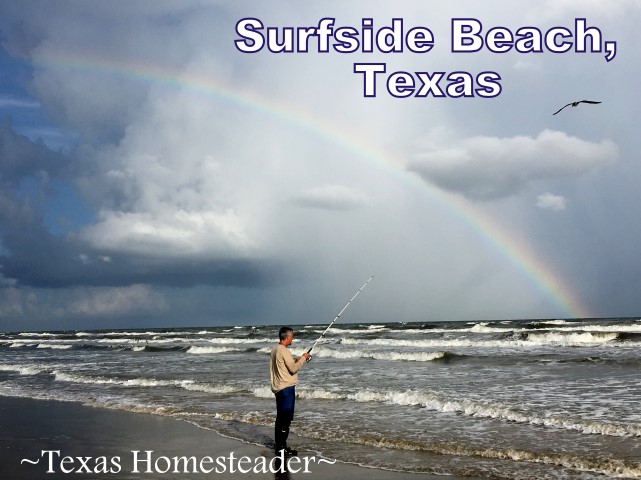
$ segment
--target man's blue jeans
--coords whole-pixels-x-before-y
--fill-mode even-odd
[[[290,425],[294,417],[295,403],[295,386],[291,386],[283,389],[275,393],[276,399],[277,411],[275,427],[275,450],[286,448]]]

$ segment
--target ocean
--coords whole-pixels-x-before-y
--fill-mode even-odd
[[[593,319],[573,320],[336,324],[313,351],[314,357],[299,373],[296,411],[290,445],[341,461],[384,469],[498,479],[574,479],[641,478],[641,319]],[[275,402],[269,386],[269,351],[277,342],[278,326],[0,333],[0,395],[78,402],[101,407],[176,417],[233,438],[260,445],[272,444]],[[296,333],[291,352],[299,356],[323,332],[325,325],[293,325]]]

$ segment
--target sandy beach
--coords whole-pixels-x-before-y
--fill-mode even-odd
[[[280,480],[299,478],[312,479],[325,479],[412,480],[454,478],[448,477],[401,473],[371,469],[343,463],[319,463],[313,452],[300,451],[300,463],[289,464],[293,471],[287,471],[272,463],[276,468],[263,473],[261,457],[270,462],[275,457],[268,447],[248,444],[221,436],[214,432],[202,429],[177,419],[84,406],[78,403],[7,397],[0,397],[0,467],[4,478],[15,480],[31,480],[75,477],[92,478],[143,479],[168,478],[194,479],[211,478],[274,478]],[[176,457],[196,457],[195,470],[184,473],[164,472],[169,466],[166,460]],[[217,468],[219,472],[203,473],[206,469]],[[37,464],[21,463],[23,459],[39,462]],[[244,463],[238,464],[240,457],[247,457]],[[46,473],[50,467],[55,473]],[[206,462],[210,456],[214,463]],[[220,472],[223,465],[227,471]]]

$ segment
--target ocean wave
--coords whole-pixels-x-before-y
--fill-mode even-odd
[[[641,333],[633,332],[622,332],[618,334],[618,339],[622,342],[638,343],[641,339]]]
[[[51,373],[57,381],[87,384],[106,385],[114,385],[126,387],[140,387],[147,388],[168,387],[181,388],[186,390],[217,394],[226,394],[240,392],[244,389],[236,386],[205,383],[188,379],[182,380],[166,380],[151,378],[136,378],[128,379],[93,376],[64,372],[55,370]]]
[[[469,322],[456,327],[450,326],[443,328],[436,327],[430,328],[411,328],[393,329],[387,328],[380,330],[336,328],[329,331],[335,335],[346,334],[369,334],[381,331],[391,331],[400,335],[419,335],[473,333],[478,334],[508,333],[512,332],[519,333],[535,333],[541,330],[573,333],[574,332],[641,332],[641,324],[622,324],[608,325],[571,322],[560,320],[545,322],[535,322],[523,325],[512,322]]]
[[[450,442],[432,442],[406,438],[395,438],[391,436],[348,429],[326,429],[323,422],[309,419],[296,426],[297,432],[304,437],[332,442],[340,442],[346,445],[356,444],[396,450],[421,451],[445,455],[539,463],[582,471],[599,473],[613,477],[635,478],[641,476],[641,464],[633,461],[614,458],[584,457],[574,454],[518,449],[489,447]],[[91,397],[85,394],[67,392],[63,395],[46,392],[28,392],[17,389],[10,390],[0,386],[0,395],[7,396],[81,402],[85,404],[118,410],[181,418],[198,423],[197,416],[175,405],[163,405],[152,403],[142,403],[137,400],[109,396]],[[268,412],[254,411],[237,412],[219,411],[211,416],[217,419],[255,425],[272,426],[274,418],[272,410]],[[312,397],[325,395],[332,398],[338,393],[319,389],[303,393],[304,389],[297,393]],[[274,398],[269,388],[261,388],[265,395]],[[205,428],[210,428],[208,421],[203,420]]]
[[[145,341],[145,339],[135,338],[102,338],[91,341],[100,344],[138,344]]]
[[[348,393],[339,393],[319,388],[296,388],[297,396],[301,398],[337,400],[367,403],[371,402],[384,403],[401,406],[419,406],[428,410],[446,413],[455,413],[480,418],[495,419],[518,423],[577,431],[584,434],[594,434],[621,437],[641,437],[641,425],[618,424],[559,415],[539,414],[520,408],[498,404],[467,399],[456,399],[445,395],[422,391],[408,390],[401,391],[391,390],[364,390]],[[272,398],[273,394],[269,387],[258,387],[251,390],[252,394],[258,398]]]
[[[618,333],[612,332],[594,332],[572,333],[564,333],[562,334],[549,332],[551,333],[528,333],[526,341],[538,344],[547,344],[569,346],[589,344],[601,344],[614,341],[618,338]]]
[[[347,395],[347,399],[359,402],[383,402],[403,406],[409,406],[414,405],[423,407],[429,410],[451,413],[456,413],[483,418],[497,419],[520,423],[578,431],[585,434],[595,434],[626,437],[631,436],[637,437],[641,436],[641,425],[617,424],[556,415],[541,415],[525,410],[503,405],[464,399],[454,399],[429,392],[408,390],[404,391],[381,391],[365,390]]]
[[[547,320],[531,322],[530,321],[529,325],[537,326],[544,325],[570,325],[574,322],[570,322],[566,320],[561,319],[558,319],[554,320]]]
[[[67,345],[71,346],[75,344],[79,340],[71,340],[51,339],[28,339],[30,340],[22,339],[12,339],[9,344],[10,347],[16,348],[24,346],[28,347],[45,348],[56,348],[54,347],[48,347],[48,345],[58,346],[59,345]]]
[[[494,327],[490,327],[487,322],[482,322],[484,323],[479,323],[468,329],[464,329],[473,333],[503,333],[513,331],[513,328]],[[452,330],[453,333],[457,330]]]
[[[45,367],[35,366],[15,365],[9,364],[0,364],[0,371],[9,372],[13,372],[18,373],[22,375],[37,375],[45,371],[46,369]]]
[[[517,449],[504,449],[473,446],[460,443],[436,442],[428,442],[404,438],[396,438],[369,433],[364,433],[351,429],[327,430],[322,423],[308,420],[297,425],[299,435],[309,438],[325,441],[361,445],[398,450],[420,451],[444,455],[460,456],[545,464],[587,472],[599,473],[616,478],[638,478],[641,474],[641,464],[627,460],[612,458],[581,457],[569,454]],[[215,418],[230,422],[239,422],[252,425],[269,426],[273,424],[273,415],[258,411],[242,412],[234,411],[216,412]]]
[[[38,350],[39,349],[54,349],[65,350],[73,348],[73,345],[67,344],[42,343],[41,343],[37,345]]]
[[[161,346],[157,346],[151,343],[143,345],[133,346],[130,350],[135,352],[153,352],[157,353],[166,352],[186,352],[190,347],[182,345]]]
[[[93,337],[97,335],[96,333],[84,332],[76,332],[75,335],[77,337]]]
[[[206,339],[207,342],[217,344],[244,344],[267,343],[275,343],[275,340],[272,338],[252,338],[254,339],[246,338],[232,338],[225,337],[221,338],[216,338]]]
[[[406,361],[425,362],[445,359],[453,355],[445,351],[429,352],[380,352],[357,350],[337,350],[325,347],[317,349],[315,356],[343,359],[362,358],[381,360],[400,361]]]
[[[65,402],[84,402],[84,400],[70,396],[61,395],[60,392],[27,391],[25,391],[18,387],[0,385],[0,396],[14,398],[24,398],[38,400],[51,400]]]
[[[151,386],[172,386],[172,382],[153,379],[131,379],[127,380],[104,377],[96,376],[88,376],[80,374],[64,372],[55,369],[52,373],[55,380],[65,382],[86,384],[107,385],[136,386],[142,386],[146,387]]]
[[[16,340],[12,342],[3,344],[1,346],[12,348],[17,348],[61,350],[103,350],[107,351],[162,352],[185,351],[190,347],[188,345],[172,342],[155,341],[149,342],[137,342],[132,340],[124,341],[81,341],[79,340],[74,343],[67,341],[60,343],[58,341],[44,342],[43,341],[35,342],[27,340]]]
[[[274,394],[271,390],[271,388],[266,386],[261,386],[263,387],[258,387],[251,389],[251,392],[255,397],[260,398],[271,398],[275,395]],[[300,389],[297,389],[297,396],[299,392],[298,390]]]
[[[382,328],[368,328],[356,329],[343,327],[330,329],[326,334],[334,336],[347,334],[354,335],[375,335],[383,331],[387,332],[392,330],[387,327],[383,326]],[[314,331],[317,333],[323,333],[324,329]]]
[[[241,352],[246,350],[230,347],[212,347],[194,346],[190,346],[186,351],[187,353],[194,354],[215,354],[233,352]]]
[[[340,400],[346,400],[348,396],[333,391],[320,388],[313,388],[302,386],[296,386],[296,397],[303,399]],[[270,387],[264,386],[251,389],[250,392],[257,398],[271,399],[275,396]]]
[[[33,338],[58,337],[66,334],[61,334],[46,332],[23,332],[18,334],[18,336],[28,337]]]
[[[424,451],[437,454],[539,463],[582,471],[599,473],[616,478],[638,478],[641,474],[641,464],[628,460],[613,458],[581,457],[569,454],[529,450],[489,448],[456,443],[439,442],[435,443],[403,438],[394,438],[344,429],[332,430],[324,429],[324,424],[310,419],[297,425],[298,434],[312,439],[363,445],[396,450]],[[198,424],[198,415],[185,411],[174,405],[142,404],[135,400],[102,396],[98,398],[72,394],[64,396],[42,392],[28,392],[17,389],[11,390],[0,387],[0,396],[16,397],[84,403],[82,404],[117,410],[187,419],[192,423]],[[272,427],[274,419],[273,413],[255,411],[239,412],[219,411],[212,416],[219,420]]]
[[[631,325],[585,325],[580,327],[554,328],[549,330],[562,331],[579,331],[602,332],[630,332],[632,333],[637,332],[641,332],[641,325],[637,324]]]
[[[96,336],[103,337],[135,337],[157,335],[167,335],[175,333],[173,332],[158,332],[148,331],[144,332],[124,331],[111,331],[109,332],[96,332]]]
[[[424,348],[453,347],[512,347],[518,342],[514,341],[507,341],[501,340],[487,341],[467,339],[452,339],[448,340],[442,339],[406,340],[390,338],[363,339],[351,338],[343,338],[338,342],[343,345],[362,345],[385,346],[413,347]]]
[[[527,334],[523,337],[513,338],[506,338],[498,340],[477,340],[469,338],[453,339],[428,339],[406,340],[390,338],[363,339],[353,338],[341,338],[339,343],[345,345],[355,345],[398,346],[403,347],[426,348],[466,347],[475,348],[503,348],[549,346],[563,346],[567,347],[586,346],[601,344],[607,344],[611,346],[621,346],[622,342],[614,342],[618,337],[617,333],[589,332],[584,333],[566,334],[561,335],[554,333],[533,333]]]
[[[185,338],[161,338],[163,337],[149,339],[141,338],[135,337],[137,338],[103,338],[89,341],[92,343],[105,344],[119,344],[134,345],[144,343],[161,344],[178,343],[182,343],[186,342],[191,341],[191,339]]]
[[[499,333],[503,332],[528,333],[532,334],[542,330],[549,332],[561,332],[572,333],[577,332],[581,333],[588,332],[603,333],[607,332],[614,333],[622,333],[627,332],[632,333],[637,332],[641,332],[641,325],[637,324],[621,324],[613,325],[591,324],[579,324],[568,322],[544,322],[528,327],[513,328],[508,327],[504,328],[500,327],[490,327],[483,324],[478,324],[470,329],[452,330],[438,330],[443,333],[452,333],[469,331],[476,333]]]
[[[273,415],[257,411],[241,412],[234,411],[236,412],[217,412],[214,414],[214,418],[229,422],[237,422],[251,425],[268,426],[273,425],[274,419]]]
[[[244,391],[244,389],[240,387],[231,385],[223,385],[211,384],[186,380],[181,382],[180,386],[186,390],[217,394],[225,394],[236,393]]]
[[[536,463],[571,469],[586,472],[593,472],[616,478],[641,478],[641,464],[633,461],[613,458],[580,457],[572,454],[556,453],[541,451],[513,449],[504,449],[472,446],[458,443],[435,442],[428,442],[368,434],[364,435],[357,432],[342,432],[338,435],[333,432],[327,432],[319,425],[304,424],[298,428],[305,437],[329,441],[336,441],[397,450],[421,451],[443,455],[448,455]],[[256,424],[264,424],[263,419],[257,414],[241,417],[230,414],[219,414],[221,418],[228,420],[247,421]]]
[[[326,346],[319,346],[312,356],[328,358],[349,359],[353,359],[357,358],[394,361],[403,361],[424,362],[444,360],[449,360],[463,356],[444,351],[428,352],[404,352],[382,351],[348,350],[338,350],[330,348]],[[307,348],[296,347],[298,348],[290,348],[290,351],[295,358],[300,356],[307,351]],[[257,353],[270,354],[272,347],[264,347],[256,350]]]
[[[177,331],[170,330],[166,331],[160,330],[153,331],[153,330],[146,331],[112,331],[106,332],[102,331],[90,332],[80,332],[89,335],[99,339],[109,338],[122,339],[146,337],[150,339],[155,338],[187,338],[200,335],[200,333],[193,331]]]

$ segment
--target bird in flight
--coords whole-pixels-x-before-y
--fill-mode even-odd
[[[581,103],[593,104],[597,104],[601,103],[600,101],[582,100],[581,101],[577,101],[569,103],[564,106],[554,113],[553,115],[557,114],[565,108],[571,105],[572,107],[576,107],[577,106]]]

